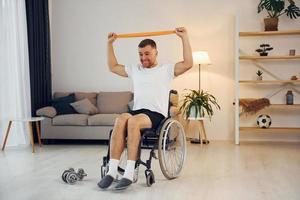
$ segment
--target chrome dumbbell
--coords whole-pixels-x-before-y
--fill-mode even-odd
[[[87,177],[87,175],[82,168],[79,168],[77,174],[74,169],[75,168],[69,168],[69,169],[64,171],[62,175],[62,180],[66,183],[70,184],[74,184],[78,181],[84,180],[83,179],[86,175]]]
[[[79,179],[79,181],[82,181],[85,176],[87,176],[87,175],[82,168],[79,168],[77,174],[77,175]]]

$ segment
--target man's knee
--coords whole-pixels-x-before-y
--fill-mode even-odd
[[[119,139],[120,136],[123,137],[125,136],[125,131],[127,127],[127,122],[131,115],[127,113],[124,113],[122,114],[116,118],[114,126],[114,128],[112,136],[113,139]]]
[[[129,131],[130,133],[131,131],[129,130],[134,130],[139,129],[140,125],[140,121],[134,117],[131,117],[128,119],[127,128]]]
[[[117,127],[119,127],[126,128],[126,127],[128,120],[131,116],[129,113],[124,113],[120,115],[116,118],[114,126]]]

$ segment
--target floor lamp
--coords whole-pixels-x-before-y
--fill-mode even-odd
[[[211,63],[210,59],[207,52],[205,51],[196,51],[198,52],[193,52],[193,60],[194,64],[198,64],[198,70],[199,74],[198,78],[199,82],[199,86],[198,89],[200,93],[201,87],[201,65],[210,65]],[[197,143],[197,144],[201,143],[201,139],[200,130],[199,133],[199,139],[194,138],[194,139],[191,140],[191,143]],[[207,140],[202,142],[205,144],[207,144],[210,142]],[[197,118],[194,119],[197,120]]]

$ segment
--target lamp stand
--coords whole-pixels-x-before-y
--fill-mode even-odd
[[[198,88],[200,93],[201,83],[201,64],[199,64],[199,71],[198,69],[199,74],[198,78],[199,82],[199,87]]]
[[[195,138],[191,139],[191,140],[190,142],[194,144],[201,144],[201,134],[199,129],[199,139]],[[201,83],[201,64],[199,64],[199,71],[198,69],[199,74],[198,78],[199,82],[199,86],[198,89],[200,93]],[[204,144],[209,144],[209,140],[205,139],[203,139],[202,142]]]

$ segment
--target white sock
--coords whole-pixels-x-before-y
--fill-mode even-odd
[[[110,159],[109,164],[109,170],[107,174],[108,175],[110,175],[115,178],[117,177],[118,171],[119,160],[114,159]]]
[[[124,173],[123,177],[128,179],[132,181],[133,181],[134,173],[135,165],[136,161],[132,160],[127,160],[127,164],[125,169],[125,173]]]

